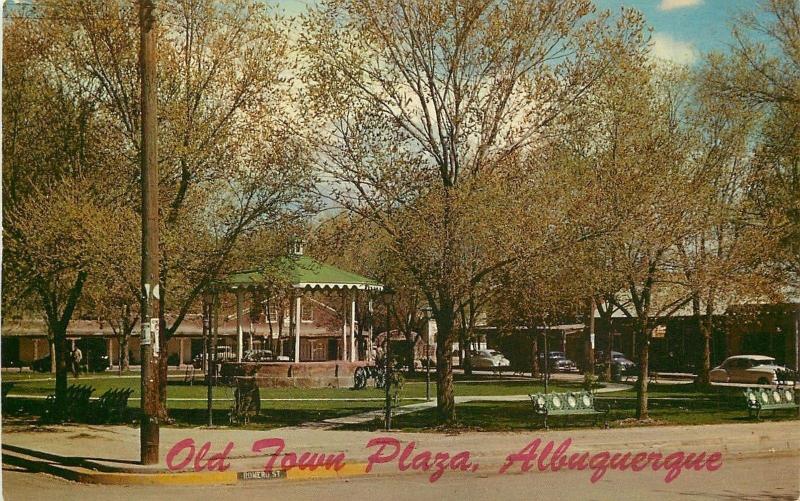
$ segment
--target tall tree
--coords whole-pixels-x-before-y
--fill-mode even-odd
[[[753,188],[750,193],[760,216],[765,223],[780,232],[783,257],[775,262],[777,268],[788,274],[787,285],[796,292],[800,285],[800,204],[800,120],[800,6],[795,0],[762,0],[758,5],[759,9],[741,15],[733,32],[735,41],[728,56],[714,55],[709,60],[708,82],[710,88],[723,100],[738,101],[763,112],[767,119],[761,130],[761,137],[755,149]]]
[[[653,320],[670,314],[687,301],[686,294],[675,282],[672,260],[675,245],[691,230],[689,215],[695,184],[688,171],[691,147],[681,112],[685,93],[680,81],[680,72],[659,69],[647,60],[632,58],[619,61],[616,74],[596,88],[591,99],[586,101],[581,120],[570,133],[577,156],[588,158],[592,175],[589,180],[598,196],[596,213],[616,229],[603,239],[599,256],[612,272],[597,283],[601,286],[593,291],[636,320],[635,340],[640,372],[637,385],[637,418],[648,418],[647,387],[649,372],[649,347]],[[618,285],[622,287],[621,292],[613,289]]]
[[[4,19],[3,99],[6,104],[3,115],[3,233],[6,252],[3,261],[3,303],[12,306],[19,302],[30,306],[32,299],[45,319],[56,376],[56,401],[63,405],[67,386],[67,328],[80,304],[86,284],[107,263],[113,249],[113,239],[121,238],[125,209],[118,203],[123,193],[109,176],[114,170],[114,165],[105,154],[108,145],[104,136],[105,122],[89,94],[47,65],[42,56],[54,50],[53,41],[37,32],[37,20],[22,16]]]
[[[324,2],[309,11],[303,22],[301,49],[306,62],[303,74],[313,117],[318,118],[316,143],[323,157],[322,170],[332,183],[326,194],[335,204],[374,222],[391,237],[391,249],[414,278],[432,309],[437,326],[437,406],[440,423],[455,420],[450,350],[456,334],[456,315],[470,300],[470,290],[511,261],[503,245],[520,231],[511,231],[516,214],[507,213],[501,197],[484,206],[476,200],[488,186],[498,196],[514,177],[506,175],[516,156],[544,140],[549,126],[567,114],[574,102],[603,75],[611,63],[609,54],[638,50],[642,42],[641,21],[633,11],[623,11],[620,21],[609,28],[608,14],[592,16],[593,6],[586,0],[429,2],[420,0],[384,1],[351,0]],[[497,245],[492,253],[482,252],[488,245],[477,240],[490,234]],[[480,261],[473,260],[471,249],[482,249]]]
[[[687,117],[694,146],[689,175],[694,176],[696,189],[690,215],[693,229],[677,246],[676,262],[685,277],[685,284],[691,294],[692,311],[703,340],[703,348],[700,359],[700,382],[708,384],[711,365],[711,341],[714,317],[720,308],[738,299],[750,299],[770,292],[775,281],[771,267],[776,262],[776,232],[755,214],[753,201],[747,194],[753,192],[757,177],[750,150],[757,130],[758,113],[746,104],[729,100],[721,101],[717,94],[709,91],[708,81],[716,76],[701,73]]]
[[[63,406],[66,397],[69,348],[67,342],[67,329],[80,303],[88,279],[99,274],[99,270],[107,264],[118,238],[124,234],[117,208],[100,203],[92,194],[90,184],[85,181],[68,179],[59,180],[57,185],[41,187],[11,208],[4,211],[4,240],[5,244],[4,271],[5,284],[17,284],[9,289],[22,296],[33,294],[38,300],[47,328],[48,337],[54,345],[55,353],[51,353],[56,365],[56,405]]]
[[[173,335],[208,283],[225,271],[233,251],[243,236],[270,225],[278,225],[305,212],[310,171],[306,155],[294,132],[291,107],[286,104],[291,92],[288,34],[264,3],[253,0],[172,0],[158,3],[159,76],[158,81],[162,225],[161,258],[161,345]],[[39,56],[51,71],[88,95],[106,121],[108,141],[116,146],[108,152],[119,167],[117,182],[128,188],[128,206],[138,208],[139,98],[137,68],[138,30],[134,5],[123,1],[82,0],[74,2],[34,2],[37,33],[53,47]],[[162,404],[166,397],[166,357],[160,357]]]

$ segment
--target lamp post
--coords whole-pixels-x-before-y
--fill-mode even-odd
[[[548,340],[548,330],[549,328],[547,319],[547,315],[545,315],[543,324],[544,330],[544,393],[547,394],[549,385],[549,363]]]
[[[204,344],[203,363],[203,367],[205,371],[207,386],[207,412],[208,426],[213,426],[213,394],[211,374],[211,363],[210,359],[211,343],[211,320],[213,295],[209,292],[203,293],[203,337]]]
[[[548,361],[549,355],[548,351],[547,334],[547,327],[545,324],[543,333],[544,335],[544,393],[546,394],[548,393],[549,373]]]
[[[424,313],[425,323],[425,354],[426,376],[426,401],[430,401],[430,359],[429,352],[430,330],[430,322],[432,310],[431,306],[426,306],[420,309]]]
[[[389,431],[391,427],[391,416],[392,408],[390,390],[392,379],[391,347],[390,330],[390,316],[391,298],[394,292],[387,286],[384,290],[384,301],[386,306],[385,321],[386,344],[385,353],[385,376],[384,380],[385,390],[385,430]]]

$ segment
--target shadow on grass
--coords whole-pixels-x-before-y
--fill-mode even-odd
[[[258,429],[266,429],[289,426],[295,426],[311,422],[340,417],[371,410],[374,406],[350,406],[323,408],[313,408],[305,406],[275,408],[275,407],[262,408],[258,416],[251,418],[248,425],[239,427]],[[44,400],[38,399],[12,398],[4,408],[2,417],[4,426],[11,425],[33,426],[44,428],[48,424],[40,420],[46,413],[47,405]],[[202,426],[208,423],[207,408],[170,408],[169,413],[173,426]],[[216,403],[212,413],[213,425],[218,426],[230,426],[230,403]],[[109,424],[138,424],[139,407],[129,404],[125,418]],[[64,422],[87,424],[99,424],[89,415]]]
[[[602,416],[595,422],[595,416],[552,416],[547,420],[550,429],[565,429],[602,427],[607,418],[610,428],[647,425],[684,425],[748,423],[757,421],[750,418],[740,388],[705,388],[688,385],[655,385],[649,395],[649,421],[636,421],[637,400],[634,391],[598,395],[596,399],[599,405],[608,404],[611,410],[606,418]],[[542,429],[542,420],[534,414],[530,402],[488,402],[474,401],[457,405],[456,410],[457,423],[450,430],[475,431],[517,431]],[[437,423],[435,408],[393,417],[392,429],[404,431],[444,431]],[[374,431],[383,429],[384,421],[377,419],[366,423],[343,425],[335,429],[357,431]],[[761,413],[763,422],[798,419],[795,409]]]

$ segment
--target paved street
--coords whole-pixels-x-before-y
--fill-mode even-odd
[[[412,499],[416,501],[450,499],[497,499],[508,500],[542,498],[553,500],[568,499],[673,499],[678,495],[696,499],[752,500],[773,499],[796,500],[800,494],[800,456],[790,456],[742,459],[725,462],[723,468],[717,471],[683,475],[669,484],[664,483],[662,475],[651,472],[611,472],[595,484],[591,484],[584,472],[535,473],[498,475],[490,472],[479,475],[445,476],[433,485],[428,482],[427,477],[413,475],[291,482],[272,480],[217,487],[109,486],[77,484],[43,474],[23,473],[5,469],[3,473],[3,495],[7,501],[57,499],[61,501],[98,499],[111,500],[212,499],[218,501],[232,499],[326,500],[331,499]]]
[[[418,451],[468,451],[481,467],[474,472],[447,470],[436,483],[429,483],[430,472],[423,474],[399,471],[399,460],[377,465],[374,472],[361,476],[323,480],[240,480],[237,485],[205,487],[90,485],[73,483],[42,473],[23,471],[15,462],[4,463],[3,484],[4,500],[48,499],[195,499],[206,496],[216,499],[343,499],[444,499],[527,499],[544,489],[550,499],[669,499],[679,494],[715,499],[797,499],[800,494],[800,432],[795,421],[703,426],[659,426],[610,429],[588,429],[522,433],[489,433],[471,432],[454,435],[426,433],[388,433],[405,444],[415,441]],[[664,457],[673,452],[722,454],[722,467],[716,471],[684,469],[671,483],[665,483],[665,470],[620,471],[610,468],[596,484],[590,481],[592,466],[585,470],[538,471],[538,467],[527,473],[520,473],[519,463],[503,475],[498,472],[509,454],[517,453],[535,438],[558,443],[568,438],[573,441],[568,453],[628,452],[641,451],[664,453]],[[190,436],[198,444],[211,440],[214,453],[229,440],[236,443],[229,457],[232,471],[261,470],[269,455],[251,452],[248,447],[254,440],[277,436],[285,440],[287,451],[344,452],[348,461],[363,462],[377,449],[364,448],[369,440],[387,433],[345,432],[294,427],[264,431],[169,427],[162,430],[162,458],[176,441]],[[35,449],[64,457],[80,456],[102,464],[142,471],[144,467],[135,465],[139,431],[132,427],[71,425],[45,428],[4,429],[3,446]]]

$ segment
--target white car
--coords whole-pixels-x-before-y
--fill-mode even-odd
[[[473,351],[469,359],[472,370],[501,370],[510,367],[510,361],[499,352],[491,349],[485,349],[483,350]]]
[[[776,365],[774,358],[761,355],[736,355],[728,358],[719,366],[709,372],[710,382],[764,384],[789,383],[790,376],[793,372],[785,367]]]

